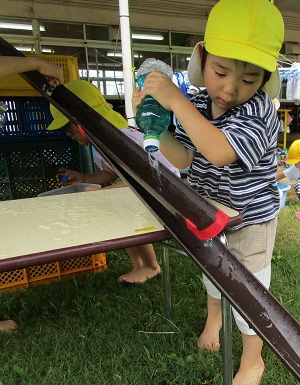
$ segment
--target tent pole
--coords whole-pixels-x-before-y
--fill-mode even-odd
[[[131,100],[134,87],[134,81],[132,61],[131,37],[130,28],[129,15],[128,0],[119,0],[119,12],[120,22],[121,36],[122,56],[123,64],[124,84],[125,106],[126,117],[129,125],[131,126],[135,126],[135,121],[131,103]]]

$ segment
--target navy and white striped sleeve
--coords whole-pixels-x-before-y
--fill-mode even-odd
[[[240,107],[236,115],[231,115],[224,126],[221,129],[224,133],[228,141],[231,145],[239,158],[237,162],[241,168],[246,171],[250,172],[265,155],[270,149],[276,146],[277,136],[279,127],[279,123],[273,103],[265,93],[261,92],[251,99],[251,100]]]

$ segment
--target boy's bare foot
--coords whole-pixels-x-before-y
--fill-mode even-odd
[[[263,376],[264,370],[264,361],[261,359],[256,362],[257,363],[247,364],[243,364],[239,369],[233,380],[233,385],[259,385]]]
[[[204,330],[198,339],[197,345],[201,349],[205,349],[211,351],[216,351],[220,349],[220,332],[222,325],[222,317],[221,304],[221,300],[213,297],[208,294],[207,297],[207,307],[208,313]]]
[[[12,320],[7,320],[3,321],[0,321],[0,332],[9,332],[7,333],[17,332],[18,330],[18,326],[16,322]]]
[[[118,282],[131,283],[142,283],[146,282],[147,279],[151,279],[152,278],[160,273],[160,268],[159,264],[156,268],[152,268],[146,267],[143,266],[137,269],[135,267],[133,270],[126,274],[120,276],[117,280]]]
[[[220,349],[220,332],[222,325],[222,320],[221,316],[218,311],[211,312],[206,321],[205,327],[198,340],[197,344],[199,348],[211,351],[216,351]],[[211,305],[211,309],[213,308]],[[216,308],[213,309],[216,310]]]
[[[220,329],[219,326],[215,325],[207,325],[207,323],[205,327],[198,339],[197,346],[201,349],[203,349],[211,351],[216,351],[220,349],[220,344],[219,333]]]

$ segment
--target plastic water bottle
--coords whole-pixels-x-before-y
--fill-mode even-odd
[[[167,130],[170,123],[170,112],[163,107],[161,105],[157,100],[150,95],[146,95],[138,108],[136,116],[136,122],[138,127],[144,134],[144,149],[148,152],[156,152],[159,148],[159,138],[160,134]],[[162,61],[151,58],[147,58],[142,64],[137,72],[137,83],[142,91],[146,75],[155,70],[156,70],[165,74],[172,80],[173,73],[171,67]]]

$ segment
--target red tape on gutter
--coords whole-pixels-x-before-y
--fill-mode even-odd
[[[225,227],[230,217],[222,211],[218,210],[216,214],[216,218],[215,222],[214,222],[206,228],[202,230],[199,230],[195,224],[190,220],[186,217],[186,223],[187,227],[198,239],[203,240],[207,240],[213,238],[221,232]]]

